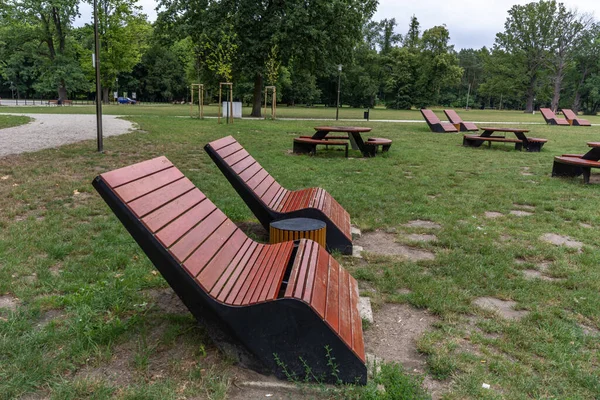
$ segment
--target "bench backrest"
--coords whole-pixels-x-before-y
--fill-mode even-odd
[[[566,119],[569,120],[575,120],[578,118],[576,114],[570,109],[562,109],[562,112]]]
[[[208,293],[214,292],[215,296],[219,293],[215,286],[236,256],[241,257],[243,250],[255,244],[187,178],[165,157],[159,157],[154,159],[102,174],[100,177],[125,205],[141,222],[198,284]],[[277,289],[273,288],[268,294],[276,293]]]
[[[444,112],[448,118],[451,124],[459,124],[463,122],[463,121],[459,115],[453,110],[444,110]]]
[[[221,139],[211,142],[204,147],[208,150],[210,150],[220,157],[219,161],[225,164],[233,173],[239,177],[239,181],[262,202],[266,205],[272,204],[278,198],[285,194],[288,191],[282,187],[232,136],[228,136]]]
[[[551,109],[547,108],[540,108],[540,111],[545,119],[549,120],[554,119],[556,119],[556,115],[555,114]]]
[[[426,120],[429,124],[440,124],[441,122],[439,119],[432,110],[425,109],[421,109],[420,111]]]

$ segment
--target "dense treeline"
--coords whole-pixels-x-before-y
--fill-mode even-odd
[[[292,105],[321,103],[335,106],[340,78],[342,102],[359,108],[383,104],[390,109],[433,106],[525,109],[529,113],[540,106],[565,107],[596,114],[600,105],[600,25],[591,17],[566,8],[562,3],[544,0],[510,8],[503,32],[498,33],[492,48],[455,50],[450,43],[450,31],[443,25],[422,29],[415,15],[406,28],[399,27],[393,17],[379,22],[370,20],[377,7],[377,0],[256,1],[238,0],[159,0],[160,11],[156,23],[150,24],[135,0],[98,0],[103,101],[112,100],[113,92],[135,92],[138,98],[147,101],[187,101],[190,83],[204,83],[209,99],[214,99],[220,82],[234,82],[234,97],[253,107],[253,115],[260,115],[261,96],[266,85],[277,85],[278,101]],[[0,4],[0,95],[22,98],[94,98],[93,26],[74,27],[74,22],[79,13],[80,0],[6,0]]]

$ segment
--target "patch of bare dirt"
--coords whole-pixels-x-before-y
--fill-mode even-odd
[[[424,389],[428,391],[431,396],[432,400],[437,400],[442,399],[443,394],[447,392],[452,384],[452,381],[439,381],[432,378],[431,376],[427,375],[424,379],[422,385]]]
[[[513,301],[507,301],[496,298],[490,297],[482,297],[476,298],[473,302],[473,304],[481,308],[486,310],[495,312],[503,318],[513,320],[517,320],[522,318],[528,314],[528,311],[521,310],[519,311],[514,309],[514,307],[517,303]]]
[[[57,309],[53,309],[48,311],[44,313],[40,319],[37,324],[37,329],[41,329],[43,328],[54,320],[61,319],[67,314],[62,310]]]
[[[170,286],[169,288],[151,289],[144,291],[145,294],[151,298],[155,306],[161,311],[166,313],[177,314],[186,314],[190,312]]]
[[[15,311],[19,303],[19,301],[16,297],[9,295],[2,295],[4,296],[0,296],[0,309],[5,309],[11,311]]]
[[[405,295],[411,294],[413,292],[410,289],[406,288],[401,288],[396,290],[396,294]]]
[[[567,236],[564,236],[552,233],[548,233],[541,236],[540,240],[559,246],[565,246],[569,248],[572,248],[580,250],[583,247],[583,243],[575,240]]]
[[[436,239],[438,238],[434,235],[430,234],[409,234],[404,236],[411,241],[422,242],[430,242],[438,240]]]
[[[49,268],[49,271],[52,276],[59,276],[62,271],[62,264],[60,263],[57,264]]]
[[[431,221],[426,220],[422,220],[416,219],[418,220],[409,221],[408,223],[404,224],[402,226],[414,228],[437,229],[441,229],[441,225]]]
[[[513,206],[517,208],[523,209],[531,211],[535,211],[535,206],[533,206],[525,204],[514,203]]]
[[[584,228],[588,229],[593,227],[592,225],[585,223],[580,223],[579,225]]]
[[[282,381],[271,375],[263,375],[251,370],[239,368],[234,369],[233,383],[230,388],[226,397],[230,400],[262,400],[266,399],[285,400],[310,400],[327,399],[331,397],[321,391],[321,389],[312,386],[299,384],[293,384]]]
[[[529,216],[533,215],[531,212],[519,210],[512,210],[508,213],[510,214],[518,217]]]
[[[499,212],[490,211],[486,211],[484,214],[485,217],[491,219],[492,219],[498,218],[503,216],[505,215]]]
[[[435,254],[428,251],[403,245],[395,241],[395,234],[389,234],[379,231],[375,231],[373,232],[363,233],[360,239],[354,240],[354,244],[363,247],[364,251],[374,254],[392,256],[400,256],[413,261],[427,260],[431,260],[435,259]]]
[[[540,271],[531,269],[527,269],[521,271],[526,279],[530,280],[539,279],[547,281],[561,281],[561,279],[553,278],[548,276],[544,274]]]
[[[592,336],[600,336],[600,330],[599,330],[594,327],[588,326],[583,324],[579,324],[580,327],[585,335]]]
[[[431,330],[434,323],[437,319],[426,311],[417,309],[405,304],[384,304],[374,315],[374,323],[364,334],[366,351],[386,361],[392,361],[400,363],[409,371],[423,373],[426,365],[426,357],[417,351],[417,341],[426,331]]]

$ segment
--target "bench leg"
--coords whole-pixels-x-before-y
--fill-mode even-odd
[[[315,144],[294,142],[293,147],[293,152],[297,154],[312,154],[312,155],[316,154],[316,146]]]
[[[370,145],[367,143],[365,143],[364,148],[364,154],[362,154],[366,157],[375,157],[376,155],[377,146],[375,145]]]
[[[348,144],[346,144],[345,147],[345,158],[348,158]]]
[[[584,171],[582,167],[565,164],[555,161],[554,160],[552,172],[552,177],[556,176],[567,177],[576,177],[584,173]],[[585,176],[584,179],[585,182]]]
[[[584,184],[589,184],[591,172],[591,167],[583,167],[582,170],[583,170],[583,174]]]
[[[465,137],[463,137],[463,146],[472,147],[480,147],[483,143],[485,141],[480,140],[476,140],[468,139]]]
[[[528,142],[526,148],[527,152],[540,152],[542,147],[544,143],[542,142]]]
[[[515,150],[521,151],[523,147],[523,143],[515,143]]]
[[[391,144],[387,145],[383,145],[382,148],[382,153],[385,152],[389,151],[389,150],[391,146]]]

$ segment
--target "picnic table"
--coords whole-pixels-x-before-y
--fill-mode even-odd
[[[555,156],[553,165],[552,176],[560,176],[575,177],[583,174],[585,184],[590,182],[591,168],[600,168],[600,142],[587,142],[587,145],[592,148],[585,154],[564,154],[561,156]]]
[[[528,137],[524,134],[529,132],[529,129],[510,128],[482,127],[483,132],[479,135],[464,135],[463,141],[463,145],[473,147],[480,147],[486,140],[491,147],[491,142],[510,142],[515,143],[515,150],[522,150],[523,146],[529,152],[539,152],[544,144],[547,142],[547,139]],[[517,138],[508,137],[507,139],[506,135],[492,135],[496,132],[507,133],[513,133]]]
[[[365,142],[360,134],[370,132],[373,128],[365,127],[337,126],[319,126],[314,128],[316,130],[315,134],[311,137],[312,140],[325,141],[322,143],[326,145],[326,141],[332,139],[341,140],[349,140],[352,149],[361,151],[362,155],[365,157],[375,157],[377,146],[381,145],[383,152],[387,151],[393,142],[389,139],[379,138],[370,138]],[[329,136],[330,133],[347,133],[347,136]]]

